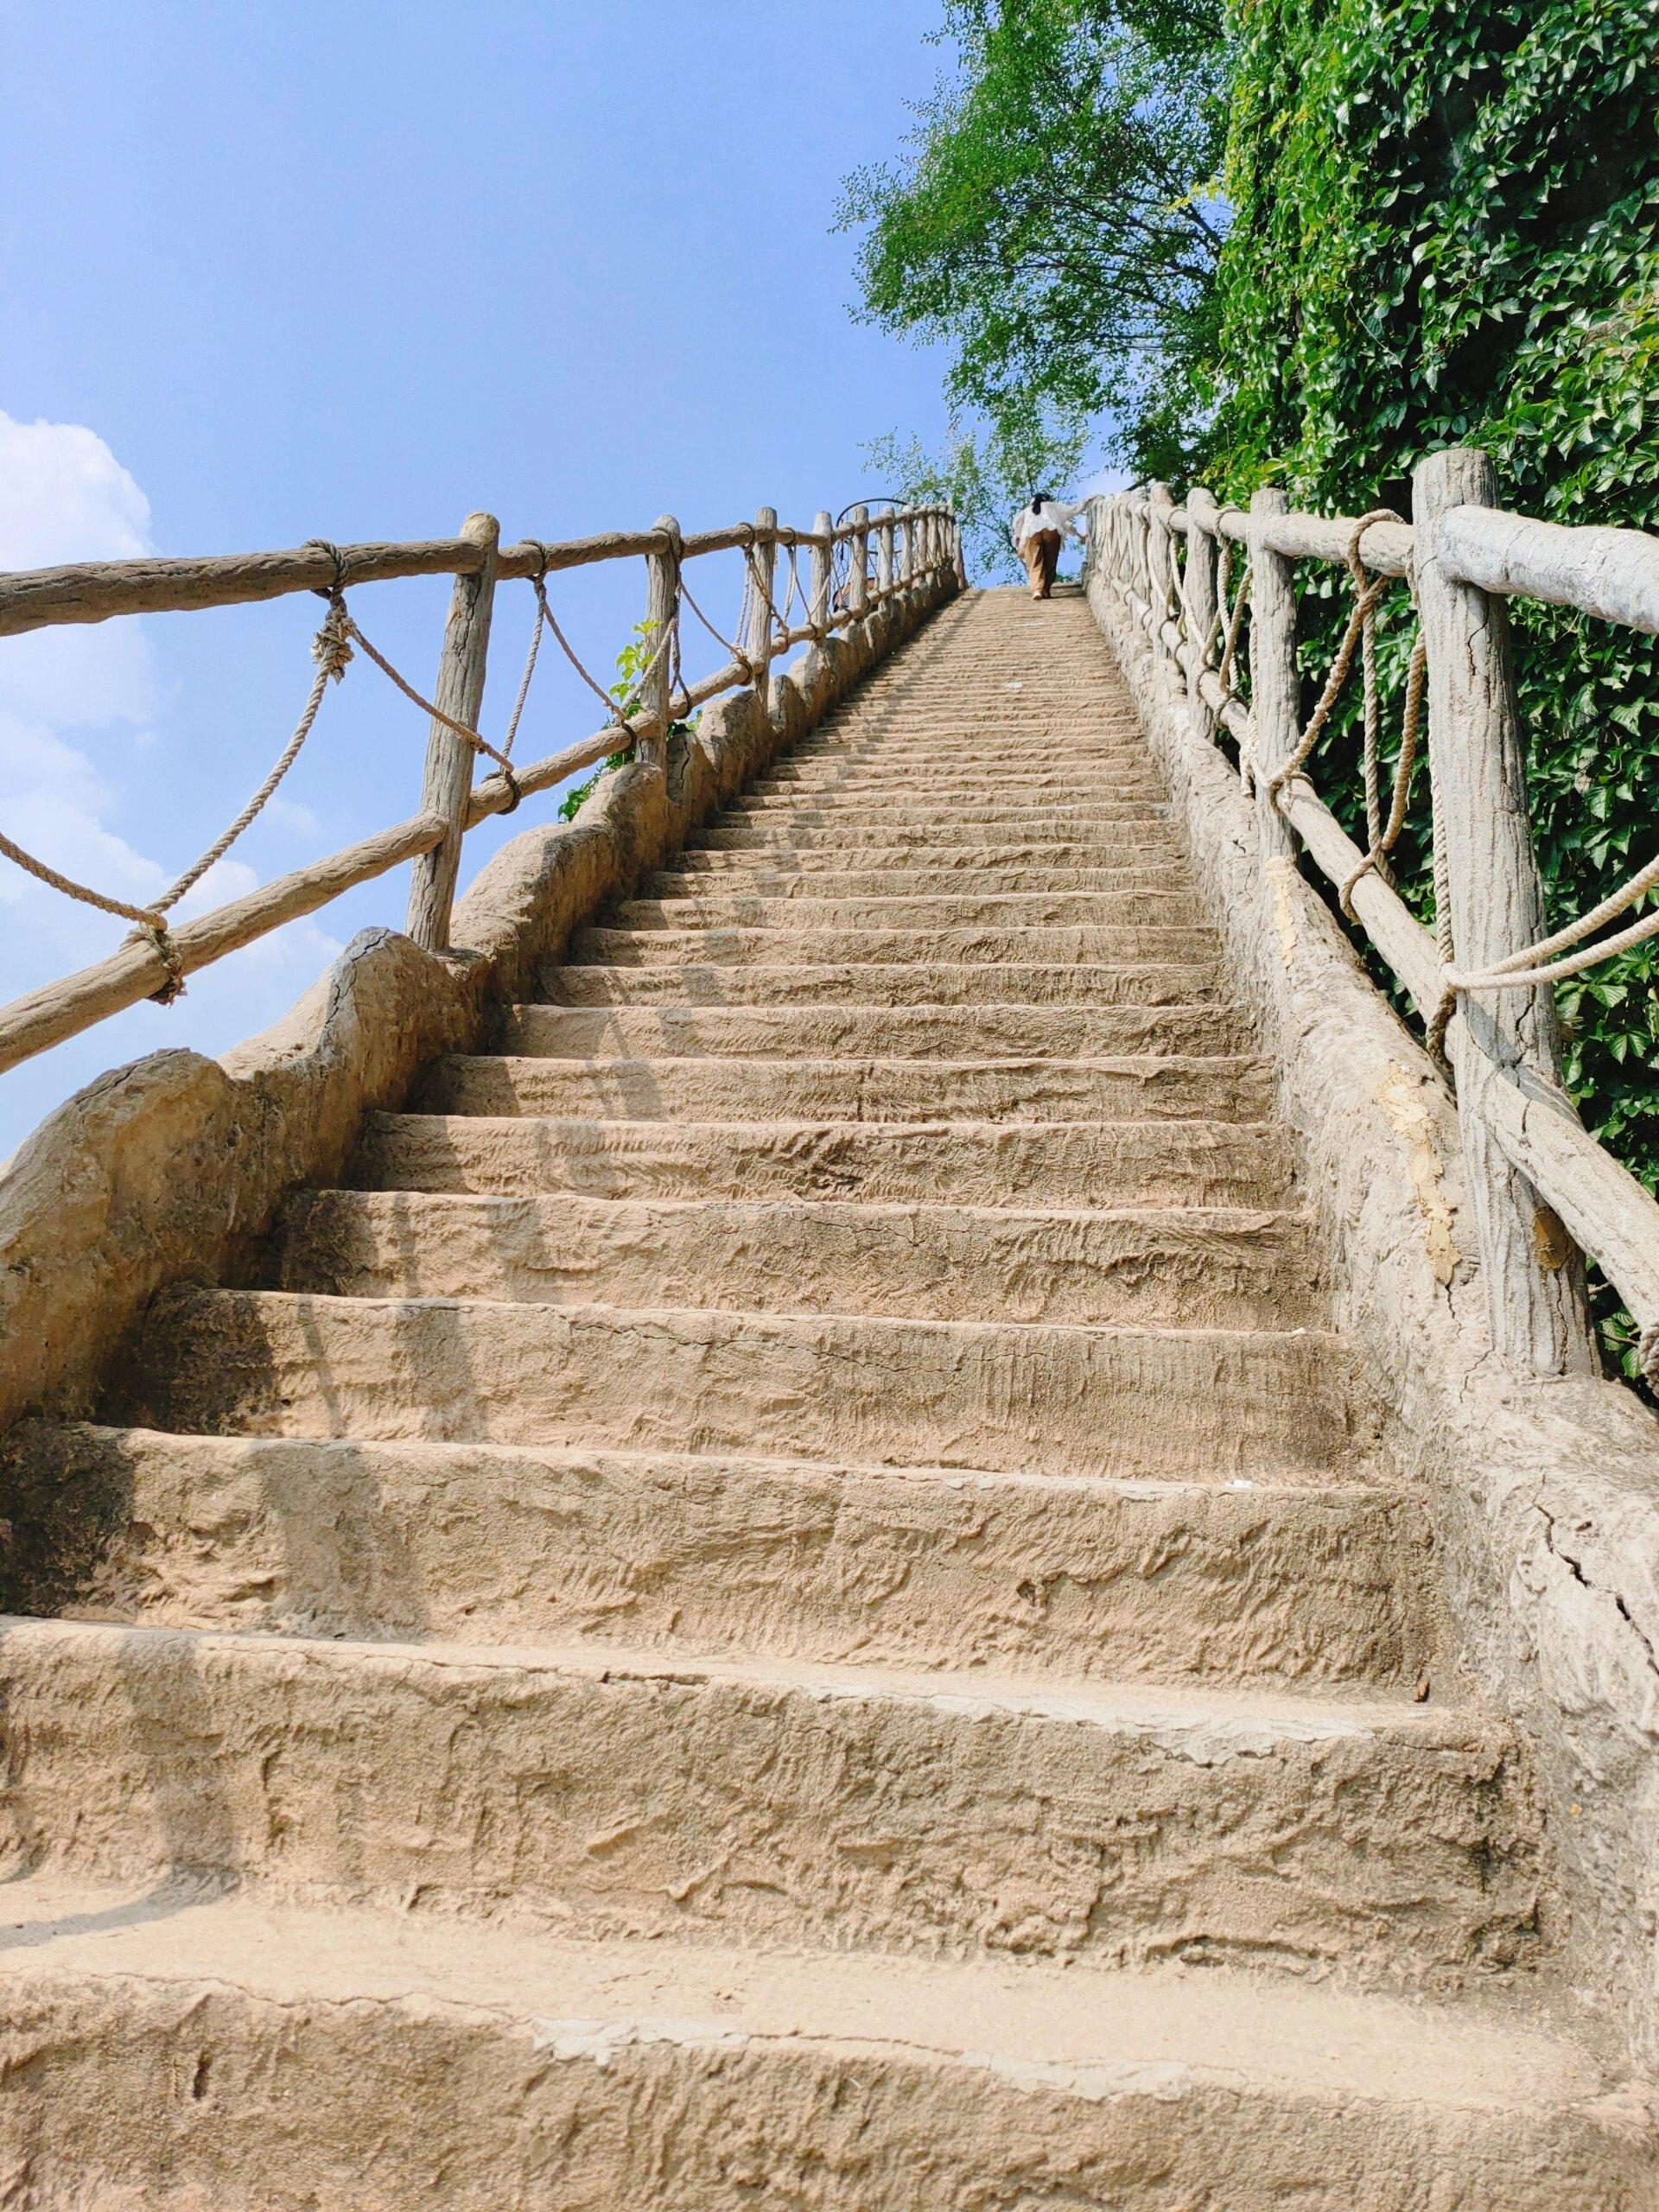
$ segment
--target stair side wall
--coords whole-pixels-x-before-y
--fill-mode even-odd
[[[702,821],[802,735],[958,590],[944,575],[914,586],[779,673],[767,717],[748,688],[705,709],[694,737],[671,747],[666,778],[632,765],[609,774],[574,823],[542,824],[513,839],[486,862],[454,912],[452,954],[436,957],[388,928],[363,931],[280,1024],[218,1060],[181,1048],[160,1051],[98,1078],[50,1116],[0,1172],[0,1427],[32,1411],[71,1417],[89,1412],[122,1339],[160,1287],[181,1279],[207,1284],[238,1281],[286,1197],[305,1185],[339,1179],[366,1112],[399,1104],[419,1071],[436,1054],[472,1048],[494,1002],[530,995],[535,976],[575,929],[677,848]]]
[[[1280,1109],[1294,1131],[1333,1277],[1338,1324],[1358,1341],[1391,1416],[1389,1443],[1397,1460],[1428,1490],[1448,1598],[1467,1664],[1488,1694],[1529,1732],[1537,1749],[1566,1907],[1567,1951],[1580,1986],[1621,2012],[1636,2055],[1659,2057],[1659,1422],[1620,1384],[1519,1377],[1492,1352],[1453,1102],[1432,1064],[1372,982],[1325,904],[1287,860],[1262,873],[1254,809],[1170,673],[1098,574],[1088,585],[1091,612],[1122,668],[1148,739],[1169,779],[1174,826],[1187,845],[1228,964],[1275,1064]]]

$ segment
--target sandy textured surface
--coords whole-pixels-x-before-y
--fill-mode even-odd
[[[435,964],[386,939],[332,986],[359,1041],[274,1046],[290,1087],[218,1071],[232,1147],[156,1148],[184,1114],[118,1080],[137,1192],[120,1249],[75,1214],[12,1306],[61,1322],[52,1406],[4,1439],[0,1821],[0,2200],[27,2212],[1653,2212],[1653,2116],[1609,2019],[1576,2007],[1563,1961],[1586,1954],[1543,1788],[1554,1754],[1480,1657],[1465,1526],[1363,1345],[1347,1247],[1298,1173],[1271,1020],[1224,958],[1236,921],[1205,909],[1182,853],[1188,810],[1079,603],[984,594],[944,608],[898,658],[879,659],[921,606],[783,683],[769,721],[742,701],[709,713],[662,779],[624,770],[570,828],[515,842],[468,906],[474,956]],[[107,1099],[34,1154],[36,1196],[91,1149]],[[245,1118],[257,1096],[276,1133],[265,1160]],[[1357,1117],[1353,1168],[1387,1174]]]

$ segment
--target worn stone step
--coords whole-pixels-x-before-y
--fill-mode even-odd
[[[902,797],[930,799],[944,810],[994,798],[1013,810],[1026,810],[1086,799],[1164,802],[1167,790],[1147,755],[1096,755],[1046,770],[988,759],[971,741],[961,762],[949,766],[928,764],[912,755],[864,766],[848,760],[810,766],[783,762],[750,786],[747,797],[816,801],[834,804]]]
[[[444,1910],[559,1924],[570,1932],[951,1952],[1009,1950],[1122,1967],[1175,1955],[1196,1962],[1279,1964],[1446,1986],[1531,1955],[1537,1906],[1535,1821],[1508,1729],[1481,1714],[1402,1700],[1096,1683],[584,1644],[512,1647],[308,1639],[10,1618],[0,1630],[0,1688],[8,1718],[8,1796],[0,1804],[0,1857],[120,1878],[229,1878],[296,1901]]]
[[[908,928],[731,928],[633,930],[607,925],[587,927],[574,932],[570,958],[607,964],[678,964],[686,962],[768,965],[909,964],[920,954],[934,963],[976,963],[995,967],[1058,964],[1073,962],[1091,965],[1177,961],[1189,965],[1215,960],[1218,949],[1213,931],[1198,925],[1172,927],[1134,923],[1065,927],[982,926],[976,928],[929,928],[922,936]]]
[[[912,893],[934,894],[967,888],[981,893],[1030,889],[1044,892],[1164,889],[1172,878],[1168,861],[1140,861],[1098,865],[1086,860],[1077,865],[1029,855],[1007,857],[988,853],[955,852],[922,861],[914,853],[896,855],[855,849],[835,854],[764,852],[683,854],[675,868],[654,871],[641,886],[643,896],[663,897],[730,890],[759,896],[800,898],[887,895],[899,888]]]
[[[499,1054],[453,1055],[431,1062],[417,1085],[414,1103],[423,1110],[497,1116],[518,1112],[562,1118],[665,1118],[698,1121],[1053,1122],[1155,1118],[1259,1121],[1270,1110],[1269,1071],[1264,1062],[1245,1055],[1136,1056],[1071,1061],[1038,1058],[964,1060],[686,1057],[645,1059],[569,1060]]]
[[[958,2212],[970,2204],[1051,2212],[1109,2206],[1128,2212],[1397,2212],[1442,2205],[1468,2212],[1642,2212],[1653,2181],[1651,2133],[1641,2099],[1543,2012],[1349,1990],[1234,1971],[1084,1972],[1033,1960],[770,1952],[678,1941],[599,1940],[422,1915],[277,1906],[256,1895],[70,1881],[48,1874],[10,1885],[7,1918],[25,1936],[0,1952],[0,2012],[9,2026],[3,2143],[39,2206],[214,2207],[216,2212],[314,2212],[320,2205],[429,2212],[453,2207],[607,2206],[654,2212]]]
[[[719,819],[723,826],[841,827],[843,831],[885,824],[939,828],[945,822],[957,828],[1014,834],[1027,824],[1051,823],[1068,827],[1075,833],[1166,822],[1167,804],[1157,797],[1114,798],[1105,795],[1079,793],[1071,799],[1007,803],[992,797],[954,803],[946,810],[925,796],[899,790],[888,796],[871,794],[855,804],[787,793],[741,795],[730,801]]]
[[[798,851],[826,847],[837,851],[878,846],[888,849],[942,853],[952,848],[1021,849],[1046,846],[1065,847],[1073,857],[1083,849],[1106,859],[1175,853],[1166,812],[1115,821],[1079,820],[1052,816],[1024,818],[1016,825],[1001,817],[991,823],[945,820],[830,824],[826,821],[796,824],[726,819],[713,822],[688,841],[688,850],[753,850],[777,847]]]
[[[1247,1039],[1239,1016],[1214,1004],[1100,1006],[1073,1004],[917,1005],[588,1006],[533,1003],[502,1008],[493,1042],[504,1052],[576,1058],[738,1056],[938,1058],[948,1061],[1045,1055],[1064,1059],[1157,1052],[1199,1056],[1242,1048]]]
[[[110,1417],[127,1424],[219,1433],[582,1444],[624,1449],[722,1451],[1115,1477],[1178,1474],[1200,1461],[1225,1479],[1349,1467],[1376,1447],[1376,1421],[1344,1341],[1316,1331],[1208,1331],[588,1306],[571,1307],[443,1300],[370,1300],[182,1287],[156,1300],[138,1351],[116,1381]]]
[[[784,760],[727,804],[766,802],[774,806],[860,810],[892,802],[930,803],[945,820],[959,807],[994,806],[1015,814],[1056,809],[1166,810],[1167,782],[1147,753],[1099,751],[1081,753],[1059,768],[1034,766],[1022,755],[1030,741],[1001,748],[976,734],[963,733],[957,758],[928,757],[905,742],[880,753],[841,753],[811,761]]]
[[[1441,1642],[1427,1523],[1418,1498],[1383,1484],[1286,1482],[1130,1481],[558,1447],[226,1437],[37,1422],[14,1428],[0,1447],[12,1518],[0,1606],[150,1623],[367,1638],[434,1637],[469,1643],[603,1641],[1123,1681],[1357,1684],[1411,1694],[1438,1676]]]
[[[1048,1204],[1271,1205],[1285,1204],[1293,1188],[1288,1141],[1279,1124],[1160,1121],[1109,1123],[739,1122],[735,1123],[376,1114],[366,1119],[354,1173],[368,1187],[420,1188],[503,1194],[563,1190],[613,1198],[656,1196],[786,1197],[915,1200],[986,1205]]]
[[[749,787],[749,796],[835,796],[850,789],[875,797],[927,791],[947,801],[987,799],[1121,800],[1130,796],[1163,800],[1167,795],[1165,781],[1144,747],[1085,747],[1073,753],[1068,746],[1063,762],[1037,759],[1048,741],[1025,733],[1004,739],[981,729],[963,729],[947,750],[929,751],[906,737],[883,746],[830,750],[814,756],[788,755]]]
[[[1066,963],[1052,964],[916,962],[739,965],[690,962],[681,966],[608,966],[600,963],[558,965],[544,969],[538,982],[543,998],[551,1003],[582,1006],[669,1005],[762,1007],[870,1006],[1137,1007],[1212,1003],[1220,1010],[1220,980],[1214,962]]]
[[[919,893],[898,885],[886,896],[849,896],[826,889],[785,899],[755,896],[744,891],[699,888],[669,898],[635,898],[617,902],[607,915],[607,926],[626,929],[775,929],[795,931],[901,929],[918,934],[963,929],[1023,929],[1035,927],[1073,927],[1185,931],[1198,920],[1194,902],[1181,892],[1165,889],[1084,893],[1027,889],[1003,893],[962,887],[942,894]]]
[[[1166,1322],[1188,1326],[1293,1326],[1311,1319],[1314,1262],[1303,1216],[1234,1210],[1047,1211],[830,1201],[601,1198],[322,1190],[302,1193],[289,1205],[266,1278],[277,1288],[347,1295],[503,1299],[512,1302],[732,1308],[747,1311],[1032,1320]]]

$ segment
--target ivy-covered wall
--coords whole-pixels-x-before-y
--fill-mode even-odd
[[[1408,513],[1411,464],[1438,445],[1475,442],[1494,456],[1503,503],[1565,522],[1659,527],[1659,0],[1234,0],[1237,60],[1227,175],[1233,223],[1222,257],[1219,408],[1206,434],[1208,480],[1235,499],[1264,480],[1285,483],[1297,505],[1352,513],[1381,503]],[[1556,921],[1579,912],[1659,848],[1659,655],[1651,641],[1554,609],[1516,606],[1517,650],[1530,741],[1535,817]],[[1619,1155],[1659,1188],[1659,944],[1650,945],[1562,990],[1573,1083],[1586,1117]],[[1332,741],[1319,781],[1351,822],[1359,807],[1351,709]],[[1326,661],[1344,585],[1310,569],[1300,582],[1332,602],[1309,626],[1309,668]],[[1403,887],[1422,909],[1429,904],[1422,842],[1402,849]],[[1402,589],[1395,604],[1387,664],[1397,680],[1411,630]]]

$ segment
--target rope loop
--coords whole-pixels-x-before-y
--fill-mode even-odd
[[[1380,836],[1373,838],[1360,862],[1339,887],[1339,906],[1349,920],[1357,919],[1351,900],[1356,886],[1375,868],[1388,880],[1386,856],[1392,849],[1403,827],[1408,807],[1410,784],[1418,751],[1427,671],[1427,645],[1421,632],[1414,645],[1408,669],[1400,752],[1396,761],[1389,818]]]
[[[307,540],[302,550],[320,551],[327,556],[331,563],[334,573],[329,586],[313,588],[317,595],[335,601],[340,600],[344,589],[345,564],[343,556],[338,546],[331,541],[317,537]]]
[[[1328,674],[1321,696],[1293,753],[1268,779],[1265,788],[1270,802],[1282,813],[1281,792],[1300,771],[1315,747],[1350,673],[1357,648],[1365,638],[1368,678],[1368,729],[1375,712],[1375,675],[1372,618],[1389,579],[1368,576],[1360,551],[1364,533],[1379,522],[1401,520],[1392,509],[1376,508],[1359,518],[1351,529],[1344,556],[1357,593],[1338,651]]]

